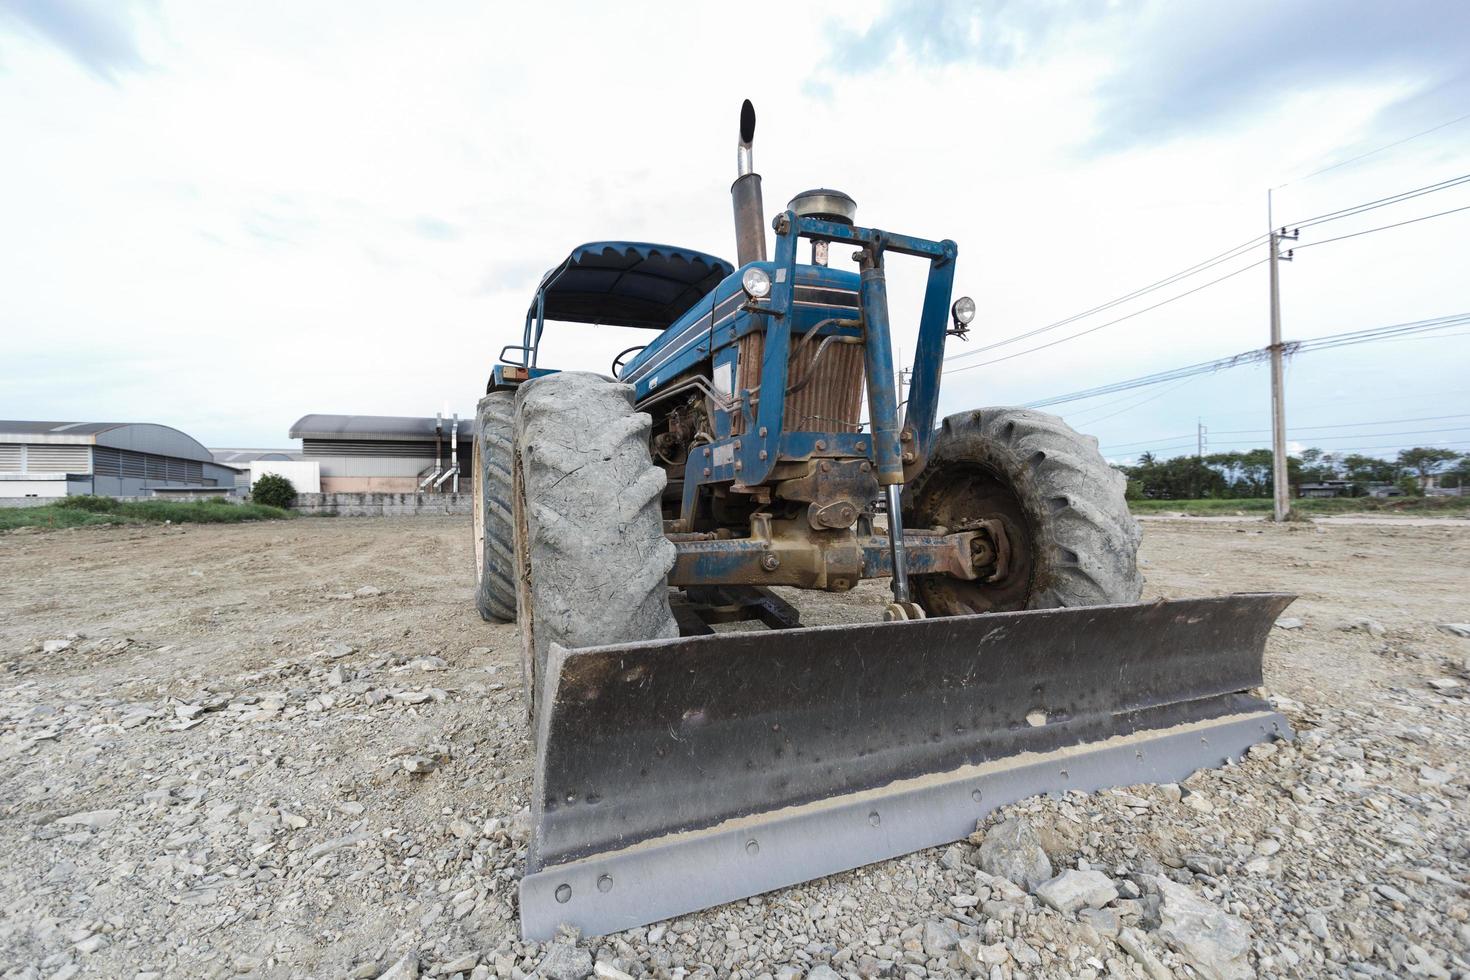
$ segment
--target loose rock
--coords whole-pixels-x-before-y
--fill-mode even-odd
[[[1094,870],[1067,870],[1037,887],[1035,893],[1040,900],[1052,908],[1064,913],[1070,913],[1085,907],[1100,908],[1118,897],[1117,889],[1106,875]]]
[[[1015,817],[1001,822],[987,829],[977,854],[977,865],[989,874],[1007,879],[1028,891],[1035,891],[1038,886],[1053,877],[1052,865],[1026,817]]]
[[[1252,934],[1243,921],[1195,895],[1190,888],[1157,875],[1150,880],[1158,888],[1161,898],[1159,936],[1202,976],[1210,980],[1247,980],[1255,975],[1248,959]]]

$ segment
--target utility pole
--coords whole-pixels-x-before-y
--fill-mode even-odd
[[[1288,520],[1291,508],[1286,445],[1286,432],[1283,383],[1283,349],[1281,329],[1278,262],[1292,260],[1291,249],[1285,256],[1281,256],[1279,245],[1282,240],[1297,240],[1298,231],[1287,234],[1285,227],[1279,229],[1271,228],[1269,239],[1270,337],[1273,461],[1274,521],[1281,522]],[[1268,213],[1271,194],[1268,190]]]
[[[1194,498],[1199,499],[1201,490],[1200,483],[1203,467],[1203,451],[1205,447],[1205,438],[1207,430],[1203,425],[1201,417],[1197,417],[1197,446],[1196,465],[1194,475]]]

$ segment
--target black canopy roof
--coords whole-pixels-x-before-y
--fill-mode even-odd
[[[631,242],[596,242],[578,246],[563,262],[543,276],[537,295],[544,294],[544,319],[659,329],[667,328],[735,269],[728,261],[694,250],[658,244]],[[530,314],[535,315],[534,300]]]

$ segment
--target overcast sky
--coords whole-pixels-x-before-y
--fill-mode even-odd
[[[109,0],[0,0],[0,352],[0,418],[166,422],[214,446],[287,446],[289,425],[306,412],[393,414],[471,413],[498,350],[517,338],[539,275],[584,240],[649,239],[734,256],[728,193],[740,99],[752,98],[760,116],[755,152],[770,211],[806,186],[833,185],[856,197],[861,223],[960,243],[957,288],[979,303],[973,347],[1048,324],[1148,284],[1264,232],[1269,187],[1285,223],[1470,173],[1470,118],[1313,177],[1304,176],[1470,113],[1470,3],[1022,3],[846,2],[825,13],[810,5],[227,3]],[[1287,369],[1292,443],[1351,451],[1437,443],[1470,452],[1470,327],[1449,334],[1301,355]],[[1036,342],[951,363],[941,410],[1019,403],[1260,347],[1267,342],[1267,279],[1263,265],[1191,296],[1049,350],[962,372],[953,370]],[[1292,340],[1470,311],[1470,210],[1305,251],[1281,273],[1284,332]],[[1266,444],[1268,372],[1250,367],[1053,409],[1098,437],[1112,459],[1190,441],[1200,418],[1218,449]],[[1301,244],[1470,204],[1470,184],[1304,231]],[[622,338],[571,327],[554,366],[601,369]],[[893,271],[898,341],[911,358],[920,269]],[[1265,256],[1264,246],[1237,263],[1037,339],[1051,339],[1095,325]]]

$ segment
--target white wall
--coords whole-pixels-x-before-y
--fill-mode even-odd
[[[32,496],[46,498],[65,497],[68,492],[68,483],[64,480],[2,480],[0,484],[0,496],[9,497],[27,497]]]
[[[263,460],[251,462],[250,481],[252,486],[263,476],[270,474],[283,476],[291,482],[298,493],[320,493],[320,472],[319,463],[314,460]]]

